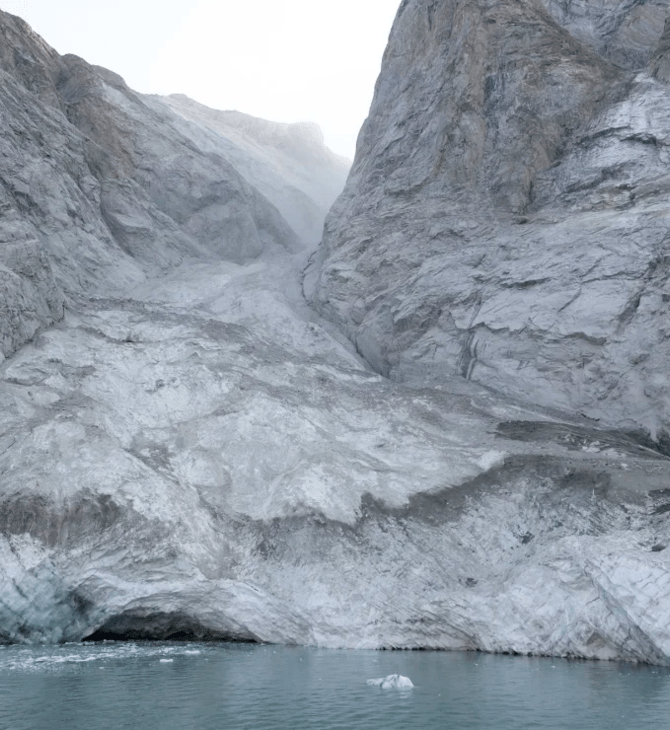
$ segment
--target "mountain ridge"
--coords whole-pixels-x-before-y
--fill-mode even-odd
[[[5,128],[2,201],[16,221],[15,225],[5,213],[0,234],[17,245],[34,246],[32,275],[28,276],[16,267],[14,253],[3,259],[4,281],[0,295],[11,316],[0,323],[0,350],[5,358],[43,326],[56,322],[69,292],[83,292],[95,287],[109,292],[139,282],[190,257],[225,257],[239,261],[257,256],[272,242],[295,249],[314,244],[314,229],[325,214],[326,203],[344,183],[344,169],[324,152],[320,180],[312,180],[315,191],[325,187],[316,200],[304,192],[299,200],[288,200],[284,212],[302,208],[309,223],[296,233],[271,202],[224,157],[226,140],[216,134],[205,152],[187,135],[177,129],[178,118],[166,107],[156,110],[154,101],[130,90],[121,77],[72,55],[59,56],[21,20],[3,12],[1,62],[7,90],[3,112]],[[249,167],[249,155],[237,159],[238,167]]]

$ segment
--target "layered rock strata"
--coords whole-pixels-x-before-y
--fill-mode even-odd
[[[506,404],[463,380],[446,390],[410,390],[367,371],[317,324],[302,318],[294,295],[283,287],[291,271],[278,259],[248,266],[195,264],[131,290],[125,298],[89,300],[3,365],[0,393],[0,637],[6,641],[70,641],[85,638],[227,638],[340,647],[453,648],[663,662],[670,653],[667,613],[670,608],[668,498],[669,460],[619,434]]]

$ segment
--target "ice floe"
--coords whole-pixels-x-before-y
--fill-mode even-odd
[[[410,678],[397,674],[392,674],[384,678],[372,679],[367,680],[367,684],[373,686],[378,686],[382,689],[398,688],[402,689],[415,687]]]

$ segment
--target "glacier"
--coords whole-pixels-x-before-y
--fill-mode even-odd
[[[670,456],[667,447],[667,189],[666,184],[667,30],[662,5],[601,2],[566,3],[403,0],[351,174],[311,124],[283,125],[207,108],[184,97],[141,96],[111,72],[55,52],[20,19],[0,12],[0,119],[0,583],[0,641],[30,643],[109,639],[221,639],[354,648],[454,649],[666,663],[670,654],[669,490]],[[529,42],[545,55],[543,77],[520,61]],[[552,79],[553,107],[542,96],[545,80]]]

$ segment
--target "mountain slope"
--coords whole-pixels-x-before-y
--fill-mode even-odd
[[[0,318],[0,352],[7,357],[40,327],[60,319],[68,292],[114,292],[173,266],[188,258],[223,259],[240,262],[255,258],[273,245],[296,251],[302,248],[301,240],[272,203],[224,157],[231,142],[214,133],[210,142],[199,147],[192,134],[179,131],[179,118],[167,106],[130,90],[118,75],[72,56],[59,57],[19,19],[5,13],[0,16],[0,72],[3,78],[2,113],[2,175],[0,192],[4,212],[0,225],[0,236],[5,244],[0,252],[2,310],[8,314]],[[334,190],[343,182],[342,164],[319,142],[299,138],[294,148],[310,148],[322,157],[318,174],[324,187]],[[325,214],[322,192],[315,201],[306,193],[287,201],[283,211],[297,220],[307,217],[312,234]],[[282,153],[269,142],[253,161],[251,155],[235,162],[243,173]],[[274,173],[281,178],[281,161],[274,161]],[[274,123],[258,121],[272,129]]]
[[[205,109],[185,99],[140,98],[115,75],[71,57],[60,58],[16,19],[0,15],[3,61],[0,249],[3,295],[0,319],[8,359],[0,364],[0,642],[52,642],[91,639],[239,639],[361,648],[447,648],[668,662],[670,593],[669,459],[650,441],[555,407],[568,340],[595,352],[625,266],[633,286],[648,287],[622,319],[622,330],[649,309],[646,291],[662,292],[664,259],[639,282],[635,269],[665,232],[659,145],[638,138],[648,120],[661,124],[666,88],[651,75],[640,79],[570,37],[538,2],[424,4],[410,0],[401,9],[351,179],[328,221],[323,272],[309,245],[301,243],[280,214],[283,205],[303,204],[306,222],[323,204],[341,170],[308,128],[292,128]],[[641,218],[626,186],[610,190],[600,176],[577,198],[570,182],[600,154],[628,147],[630,153],[617,175],[633,175],[642,147],[650,181]],[[585,306],[577,323],[569,272],[590,265],[615,294]],[[395,383],[372,370],[333,324],[309,309],[302,292],[317,287],[321,307],[351,332],[361,350],[381,371],[413,377],[415,386]],[[535,397],[533,346],[552,358],[543,370],[550,409],[520,403],[519,382]],[[647,105],[634,133],[607,119],[634,95]],[[487,57],[488,41],[506,63],[482,89],[471,86]],[[430,341],[431,362],[387,357],[423,337]],[[502,365],[524,348],[529,365],[505,384]],[[574,137],[583,117],[614,132]],[[476,383],[488,361],[502,396]],[[639,226],[637,237],[613,239],[612,226],[629,227]],[[438,296],[452,297],[443,319],[430,308]],[[649,61],[659,78],[665,51],[662,42]],[[489,331],[500,338],[498,355],[478,340]],[[470,310],[480,298],[487,327],[478,327]],[[553,327],[569,332],[552,343],[536,335]],[[459,338],[458,328],[476,330],[465,353]],[[451,373],[442,355],[452,351],[460,364]],[[587,232],[601,239],[593,251],[583,242]],[[654,352],[631,368],[654,366]],[[305,205],[305,179],[317,189]],[[535,331],[524,324],[530,302]]]
[[[203,149],[209,144],[235,166],[247,181],[263,193],[277,208],[305,243],[316,244],[321,238],[324,220],[329,209],[343,188],[350,165],[349,161],[336,155],[324,146],[322,132],[317,125],[308,123],[284,124],[270,122],[234,111],[217,111],[204,106],[182,95],[172,95],[164,98],[155,97],[157,103],[167,106],[185,120],[178,128],[186,135],[195,135],[196,143]]]

